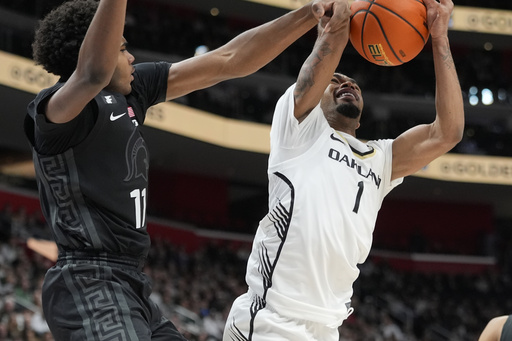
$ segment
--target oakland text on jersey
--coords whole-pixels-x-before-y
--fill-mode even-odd
[[[343,154],[339,151],[335,149],[331,148],[329,151],[328,156],[331,159],[336,161],[340,163],[344,163],[350,168],[355,169],[360,176],[367,178],[371,178],[375,184],[379,189],[381,181],[381,177],[374,173],[370,167],[367,173],[363,173],[362,167],[358,164],[354,158],[350,158],[345,154]]]

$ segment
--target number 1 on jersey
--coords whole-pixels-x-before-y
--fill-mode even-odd
[[[130,197],[134,199],[135,211],[135,226],[137,229],[141,228],[145,225],[146,209],[146,187],[141,191],[140,189],[136,189],[130,192]]]
[[[357,192],[355,204],[353,210],[354,213],[358,213],[360,202],[361,197],[364,189],[364,185],[363,181],[359,181],[361,182],[358,182],[358,192]]]

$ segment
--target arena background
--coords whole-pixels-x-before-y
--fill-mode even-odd
[[[435,276],[440,273],[474,275],[480,278],[491,271],[508,284],[511,268],[512,210],[512,5],[505,1],[461,1],[455,1],[450,37],[465,101],[466,127],[463,141],[449,153],[405,181],[387,197],[381,210],[375,233],[375,245],[371,261],[382,266]],[[157,106],[149,112],[144,131],[150,151],[150,190],[148,210],[152,235],[164,238],[192,253],[211,243],[230,242],[231,248],[244,249],[249,245],[259,219],[266,213],[268,138],[269,125],[274,104],[282,92],[291,85],[302,63],[311,50],[316,35],[313,29],[257,74],[221,84]],[[41,88],[51,85],[56,79],[32,63],[30,46],[37,20],[62,1],[26,0],[0,0],[0,199],[0,205],[24,209],[30,215],[39,211],[29,146],[21,129],[26,105]],[[297,0],[207,0],[189,1],[167,0],[129,0],[125,35],[137,62],[155,60],[177,61],[219,46],[244,30],[274,18],[302,4]],[[434,81],[430,47],[429,43],[413,61],[398,67],[387,68],[370,64],[348,46],[339,69],[357,79],[363,89],[365,101],[362,124],[357,137],[364,139],[395,137],[409,127],[434,119]],[[512,306],[509,298],[504,301],[497,300],[495,309],[484,314],[463,337],[455,332],[460,326],[445,326],[430,339],[449,340],[470,339],[494,312],[510,313]],[[409,329],[403,319],[391,314],[396,323],[405,331]]]

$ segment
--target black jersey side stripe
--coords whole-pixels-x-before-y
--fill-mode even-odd
[[[57,244],[66,245],[76,247],[82,247],[84,246],[75,242],[77,238],[81,239],[81,243],[94,248],[101,248],[101,241],[94,227],[93,221],[84,201],[80,188],[77,168],[74,159],[73,151],[71,149],[62,154],[51,156],[45,156],[34,154],[34,162],[40,175],[39,180],[40,186],[44,194],[44,199],[50,204],[48,213],[50,222],[54,228],[55,237]],[[65,228],[60,226],[65,224]]]
[[[233,341],[252,341],[254,330],[254,323],[258,313],[266,307],[266,297],[268,289],[272,287],[272,276],[279,260],[282,249],[286,240],[287,234],[291,223],[294,205],[295,194],[295,190],[293,185],[287,177],[281,173],[275,171],[274,175],[278,177],[289,186],[290,203],[286,208],[280,201],[268,214],[269,219],[272,223],[280,240],[279,246],[275,255],[270,255],[263,240],[260,244],[261,248],[259,256],[259,262],[258,269],[263,279],[263,297],[255,295],[249,309],[250,318],[248,335],[246,337],[237,326],[234,320],[228,327],[229,338]]]
[[[89,236],[89,240],[92,244],[92,247],[96,249],[100,249],[104,246],[96,229],[94,223],[81,191],[80,186],[79,173],[75,162],[75,160],[72,148],[66,152],[66,158],[68,161],[69,172],[69,176],[71,181],[71,187],[74,203],[75,201],[77,205],[84,225],[85,233]]]
[[[46,202],[41,204],[42,208],[48,207],[55,208],[57,207],[57,203],[55,199],[51,194],[50,184],[45,173],[42,166],[43,161],[37,157],[37,153],[33,149],[33,160],[36,173],[39,174],[38,179],[38,186],[41,193],[40,200]],[[54,239],[58,246],[62,241],[66,241],[67,239],[59,228],[52,229]],[[48,219],[48,224],[55,225],[57,215],[53,211],[46,212],[49,216],[45,218]]]
[[[274,175],[278,177],[289,186],[290,192],[290,202],[288,207],[286,207],[280,202],[268,213],[271,221],[276,229],[277,235],[280,240],[280,243],[273,260],[269,254],[268,255],[267,249],[263,242],[261,243],[262,250],[260,254],[260,261],[259,270],[263,279],[263,297],[256,297],[251,306],[251,316],[248,340],[251,341],[254,333],[254,321],[259,311],[266,307],[266,297],[268,289],[272,287],[272,281],[273,273],[279,260],[281,252],[287,237],[292,218],[294,205],[295,193],[295,189],[291,181],[286,176],[279,172],[275,172]],[[233,331],[236,326],[232,324],[231,328]]]

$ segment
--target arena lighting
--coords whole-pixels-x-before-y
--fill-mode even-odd
[[[506,101],[507,97],[507,91],[505,89],[501,88],[498,91],[498,100],[502,102]]]
[[[214,7],[210,9],[210,12],[211,16],[215,16],[214,17],[219,15],[220,12],[218,8]]]
[[[484,88],[481,93],[482,101],[483,104],[486,105],[490,105],[494,103],[494,100],[492,91],[490,89]]]
[[[199,45],[201,46],[197,46],[195,50],[195,56],[201,55],[209,51],[209,50],[208,46],[204,45]]]
[[[477,105],[479,101],[477,96],[473,95],[469,97],[469,102],[472,106],[476,106]]]
[[[469,91],[469,102],[472,106],[476,106],[479,102],[478,95],[477,97],[478,92],[478,88],[476,86],[472,86]]]

